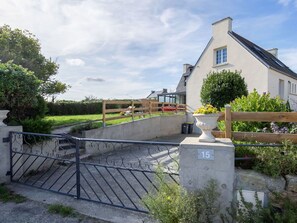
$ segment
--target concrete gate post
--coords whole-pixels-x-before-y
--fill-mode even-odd
[[[187,191],[193,191],[204,188],[208,182],[212,179],[216,180],[218,187],[218,191],[221,195],[219,199],[221,210],[224,214],[226,207],[230,207],[230,203],[233,199],[234,193],[234,187],[235,171],[234,160],[235,156],[234,151],[234,146],[230,139],[219,139],[214,143],[205,143],[199,142],[197,137],[187,137],[180,145],[180,183]]]
[[[0,126],[0,183],[9,183],[10,181],[10,176],[6,174],[10,171],[10,156],[9,137],[9,132],[12,131],[22,131],[22,126]]]

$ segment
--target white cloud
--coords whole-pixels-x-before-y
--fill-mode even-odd
[[[85,64],[85,62],[81,59],[66,59],[66,63],[71,66],[84,66]]]
[[[297,7],[297,0],[278,0],[278,3],[284,6],[287,6],[291,4],[291,3],[294,4],[295,7]]]

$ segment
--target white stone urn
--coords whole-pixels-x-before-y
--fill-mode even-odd
[[[8,115],[9,110],[0,110],[0,128],[2,126],[6,126],[3,122],[3,120],[7,118],[7,113]]]
[[[219,114],[217,113],[213,113],[209,114],[193,114],[196,120],[196,126],[201,129],[202,133],[198,140],[201,142],[211,142],[209,143],[215,142],[215,138],[212,134],[211,131],[215,128],[217,127],[217,121],[219,117]]]

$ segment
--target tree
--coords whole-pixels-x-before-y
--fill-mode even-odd
[[[58,64],[54,62],[50,59],[45,58],[41,53],[41,48],[40,44],[38,40],[33,34],[26,30],[23,31],[19,29],[11,29],[9,25],[5,25],[0,28],[0,59],[3,64],[9,61],[13,61],[14,64],[20,65],[25,68],[33,72],[36,77],[41,80],[42,90],[41,95],[51,95],[65,92],[69,86],[65,84],[58,81],[53,80],[52,77],[57,74],[58,68],[59,68]]]
[[[235,99],[244,95],[245,97],[248,93],[247,86],[245,82],[243,77],[241,77],[240,72],[235,71],[235,72],[228,71],[224,70],[220,72],[213,72],[208,74],[206,79],[203,80],[203,84],[201,90],[201,100],[202,104],[210,104],[217,108],[221,108]]]
[[[0,108],[10,110],[9,117],[11,121],[13,119],[18,121],[26,117],[30,117],[30,112],[34,113],[36,109],[39,109],[39,103],[42,103],[43,98],[39,94],[39,89],[41,82],[32,72],[26,69],[21,66],[13,64],[11,61],[7,63],[0,63]],[[35,114],[36,116],[39,114]]]

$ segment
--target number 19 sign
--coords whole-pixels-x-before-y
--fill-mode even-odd
[[[198,160],[214,160],[214,150],[212,149],[198,149]]]

